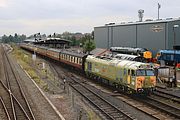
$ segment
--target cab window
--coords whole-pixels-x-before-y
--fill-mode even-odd
[[[131,70],[131,75],[134,76],[135,76],[135,71],[133,70]]]
[[[147,77],[148,76],[154,76],[154,71],[152,70],[146,70]]]
[[[145,70],[137,70],[136,73],[137,76],[145,76],[146,75]]]
[[[130,75],[130,70],[128,70],[128,75]]]

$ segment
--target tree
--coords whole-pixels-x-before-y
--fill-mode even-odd
[[[89,33],[85,33],[83,37],[79,40],[80,44],[82,44],[83,47],[85,43],[85,42],[91,40],[92,39],[92,35]]]
[[[15,33],[14,36],[13,40],[14,42],[18,42],[19,41],[17,33]]]
[[[7,36],[5,35],[3,35],[2,38],[2,42],[4,43],[8,43],[9,41]]]
[[[71,42],[72,46],[76,46],[76,40],[75,36],[72,36],[71,38],[72,44]]]
[[[95,45],[94,40],[90,39],[88,41],[87,39],[85,43],[84,44],[83,49],[86,54],[86,52],[90,53],[90,50],[91,52],[94,48],[95,50]]]
[[[26,35],[22,34],[23,35],[19,36],[19,41],[17,42],[21,42],[26,39]]]
[[[14,37],[11,35],[9,35],[8,39],[9,41],[7,42],[13,42]]]
[[[3,35],[2,38],[2,42],[4,43],[15,42],[16,43],[21,42],[26,39],[26,35],[19,35],[16,33],[15,32],[14,36],[10,35],[9,36]]]

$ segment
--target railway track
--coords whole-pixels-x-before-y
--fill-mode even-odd
[[[5,120],[5,119],[10,120],[11,119],[9,113],[8,114],[8,109],[5,104],[5,100],[4,102],[3,100],[0,96],[0,102],[1,104],[0,109],[2,110],[3,108],[3,112],[1,112],[1,118]],[[3,115],[3,113],[4,113],[4,114]]]
[[[13,118],[13,106],[12,97],[5,87],[3,83],[2,84],[2,80],[0,80],[1,84],[0,82],[0,90],[1,98],[0,96],[1,101],[0,101],[3,107],[2,108],[4,111],[5,116],[4,117],[8,119],[6,120],[11,120],[9,119]],[[7,97],[2,97],[5,96]]]
[[[70,86],[82,96],[85,98],[102,113],[103,117],[106,117],[107,119],[116,120],[124,120],[124,119],[129,120],[133,120],[136,118],[134,118],[128,113],[123,110],[122,109],[115,106],[108,101],[97,93],[92,90],[85,85],[87,84],[83,82],[78,78],[74,76],[68,72],[63,72],[71,79],[67,82],[69,83],[68,85]],[[59,74],[54,65],[52,64],[51,63],[51,67],[59,76]]]
[[[138,98],[136,97],[135,99],[144,103],[152,107],[152,108],[156,108],[158,110],[162,111],[163,113],[167,113],[166,114],[171,116],[175,118],[176,119],[180,119],[180,106],[178,105],[176,105],[171,102],[169,102],[165,101],[162,97],[152,96],[148,96],[144,98]]]
[[[180,104],[180,97],[172,94],[170,94],[160,89],[158,89],[152,93],[154,94],[152,95],[158,96],[165,99],[169,101],[170,100],[175,103]]]
[[[5,112],[8,119],[9,120],[35,120],[35,118],[30,106],[26,98],[22,88],[19,82],[21,79],[19,75],[14,71],[13,67],[15,67],[11,63],[4,49],[1,49],[2,53],[4,70],[5,79],[0,81],[0,88],[2,92],[1,93],[1,102],[4,107],[3,107]]]
[[[119,108],[118,108],[99,95],[92,90],[86,87],[83,83],[77,82],[77,80],[74,79],[74,81],[76,81],[74,85],[74,82],[73,84],[69,84],[69,85],[84,97],[92,104],[97,108],[109,119],[114,120],[121,119],[132,120],[136,118],[131,117],[128,113]]]
[[[160,111],[166,115],[169,116],[169,115],[175,119],[179,119],[180,117],[180,109],[179,103],[179,99],[174,96],[173,97],[169,94],[165,94],[158,92],[154,92],[154,94],[149,97],[139,99],[138,100],[137,95],[135,99],[138,101],[143,103],[146,104],[146,105],[156,109],[155,111]],[[82,87],[84,83],[83,84],[82,80],[76,80],[75,81],[76,77],[71,75],[67,72],[63,73],[65,74],[69,74],[66,76],[71,76],[70,79],[71,79],[70,83],[74,81],[74,83],[70,86],[72,87],[77,91],[89,101],[91,102],[92,100],[97,100],[97,101],[98,104],[98,99],[96,98],[87,98],[90,96],[93,96],[91,92],[89,96],[88,93],[89,94],[87,89]],[[153,117],[153,118],[159,119],[158,117],[156,118],[157,114],[154,115],[148,114]],[[57,73],[59,72],[55,70],[57,69],[53,67],[53,68]],[[103,102],[99,102],[100,103],[102,103],[102,108],[103,106]],[[79,83],[77,83],[77,81],[82,81]],[[169,101],[172,101],[176,104],[174,104],[171,102]],[[93,105],[96,104],[96,103],[92,103]],[[142,108],[141,111],[143,111]],[[97,106],[99,105],[94,105]],[[149,113],[145,113],[147,114]]]
[[[147,97],[145,100],[142,101],[149,105],[153,107],[154,108],[158,109],[163,112],[165,112],[165,113],[174,117],[178,119],[180,119],[180,97],[169,93],[164,91],[160,89],[156,89],[158,90],[154,91],[152,95]]]

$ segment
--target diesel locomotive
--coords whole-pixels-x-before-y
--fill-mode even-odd
[[[180,50],[162,50],[158,51],[156,58],[159,63],[160,63],[161,59],[162,60],[164,61],[166,65],[171,65],[180,63]]]
[[[151,62],[152,58],[152,52],[151,52],[145,48],[141,48],[129,47],[112,47],[111,46],[110,51],[119,53],[124,54],[136,55],[141,56],[147,59],[147,61]]]

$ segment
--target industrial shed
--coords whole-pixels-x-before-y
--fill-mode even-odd
[[[174,44],[175,46],[180,45],[180,18],[176,19],[169,18],[162,20],[163,19],[157,20],[149,20],[141,22],[132,22],[117,24],[113,23],[104,25],[104,26],[95,27],[94,30],[94,36],[97,48],[106,48],[122,46],[147,48],[148,50],[152,51],[154,57],[158,50],[163,49],[173,49]]]

